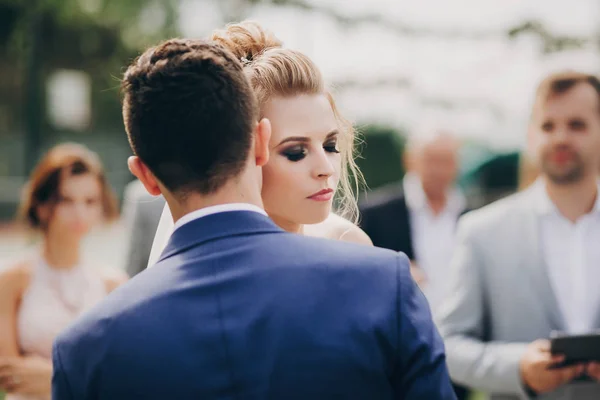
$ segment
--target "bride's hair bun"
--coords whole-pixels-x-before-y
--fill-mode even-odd
[[[244,22],[227,25],[224,29],[220,29],[213,32],[211,39],[222,45],[232,52],[234,55],[244,63],[251,62],[261,55],[265,51],[272,48],[278,48],[282,47],[282,42],[272,33],[264,28],[258,23],[254,21],[244,21]]]

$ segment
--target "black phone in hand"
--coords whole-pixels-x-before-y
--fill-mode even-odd
[[[594,332],[587,334],[570,335],[554,331],[550,339],[551,343],[551,353],[554,355],[565,355],[565,360],[559,364],[553,366],[554,369],[577,364],[593,362],[600,362],[600,332]]]

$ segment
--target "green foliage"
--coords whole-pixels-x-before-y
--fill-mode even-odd
[[[520,152],[508,152],[510,153],[497,154],[493,157],[478,167],[473,173],[477,176],[478,184],[483,187],[490,190],[497,190],[504,189],[512,191],[516,190],[518,186]]]
[[[374,124],[365,124],[360,127],[359,130],[364,142],[361,146],[357,163],[365,178],[368,189],[372,190],[383,185],[400,180],[404,174],[404,169],[402,161],[402,155],[405,141],[402,132],[391,127]]]
[[[0,130],[2,139],[25,150],[10,155],[8,159],[0,160],[0,168],[6,176],[18,176],[27,174],[40,151],[66,134],[72,136],[72,140],[84,143],[100,137],[104,140],[124,142],[124,149],[128,149],[123,132],[119,91],[119,80],[126,66],[146,47],[168,37],[177,36],[177,0],[0,0],[0,73],[12,79],[0,79]],[[59,132],[46,120],[45,83],[50,73],[60,69],[69,69],[82,71],[88,74],[92,85],[91,96],[92,118],[90,127],[84,132]],[[26,155],[24,164],[15,162],[23,158],[23,151]]]
[[[18,11],[18,21],[15,31],[11,33],[17,38],[26,27],[22,22],[29,16],[35,16],[46,19],[51,19],[58,30],[79,31],[103,29],[115,32],[130,49],[137,49],[157,40],[177,35],[177,0],[44,0],[0,0],[0,7],[4,6]]]
[[[92,85],[93,128],[120,128],[120,104],[118,92],[119,80],[125,67],[142,49],[163,39],[177,35],[177,0],[0,0],[0,21],[4,25],[0,30],[0,55],[5,61],[0,61],[0,69],[15,77],[12,81],[0,82],[0,93],[5,99],[14,98],[15,93],[24,93],[24,86],[30,79],[32,73],[41,76],[40,82],[44,82],[49,73],[57,69],[72,69],[84,71],[91,77]],[[26,120],[32,116],[22,115],[19,109],[22,100],[4,104],[0,101],[0,106],[9,109],[8,115],[16,115],[16,121]],[[7,131],[18,132],[23,128],[13,121],[7,127]],[[38,98],[44,99],[44,86],[35,88]],[[44,134],[50,133],[53,129],[42,122]],[[41,46],[31,47],[34,41],[39,41]],[[32,48],[37,49],[35,53],[30,52]],[[35,115],[38,120],[44,117]]]

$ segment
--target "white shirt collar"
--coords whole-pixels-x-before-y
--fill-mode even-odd
[[[560,214],[560,212],[550,198],[548,194],[544,183],[543,178],[540,177],[533,183],[532,188],[535,197],[534,204],[534,210],[540,215]],[[589,213],[600,213],[600,179],[598,182],[598,189],[596,199],[592,211]]]
[[[420,179],[415,173],[407,173],[403,180],[403,188],[407,205],[408,208],[415,211],[426,209],[428,206],[427,199]],[[447,195],[447,203],[444,209],[456,213],[460,213],[465,208],[466,200],[460,191],[456,188],[452,188]]]
[[[173,230],[174,231],[178,229],[182,226],[190,222],[209,215],[226,212],[237,211],[247,211],[256,212],[267,216],[266,212],[261,208],[255,205],[247,203],[229,203],[227,204],[221,204],[200,209],[189,213],[180,218],[175,224]]]

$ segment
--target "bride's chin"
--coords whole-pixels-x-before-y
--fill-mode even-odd
[[[322,210],[316,210],[313,212],[308,212],[302,213],[302,218],[303,222],[300,224],[307,225],[312,225],[321,223],[325,221],[329,216],[331,212],[331,207],[323,207]]]

